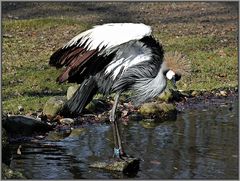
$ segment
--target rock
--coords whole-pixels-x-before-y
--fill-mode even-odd
[[[46,123],[44,123],[37,119],[31,117],[19,115],[15,115],[17,116],[9,116],[6,121],[3,122],[3,126],[6,130],[8,133],[13,134],[30,135],[36,132],[42,133],[53,129],[54,128],[50,125]]]
[[[158,95],[157,101],[158,100],[166,102],[169,102],[175,100],[175,101],[179,101],[182,97],[187,97],[185,96],[189,97],[188,96],[187,94],[181,94],[183,93],[179,91],[174,89],[166,89],[162,94],[161,93],[159,97]]]
[[[56,97],[51,97],[46,103],[44,106],[43,110],[43,114],[44,114],[51,117],[55,117],[59,111],[63,108],[63,106],[67,100],[67,98],[63,96],[54,96]]]
[[[21,172],[10,169],[10,167],[3,163],[2,164],[2,179],[20,179],[24,180],[22,179],[27,179]]]
[[[70,86],[67,91],[67,100],[69,100],[80,86],[80,84],[75,84],[77,85]]]
[[[71,137],[77,137],[84,133],[86,130],[85,128],[76,128],[72,129],[72,131],[70,135],[68,136]]]
[[[145,103],[141,106],[139,110],[140,114],[142,114],[144,118],[151,118],[163,120],[170,119],[176,119],[177,111],[176,106],[173,104],[162,102],[164,103],[155,102],[151,102],[149,103]]]
[[[90,165],[90,167],[95,168],[103,169],[111,171],[117,171],[126,173],[137,172],[139,170],[139,166],[140,160],[135,158],[129,158],[125,160],[112,160],[108,162],[96,162]]]
[[[73,125],[74,124],[74,120],[70,118],[62,118],[64,119],[60,119],[59,122],[64,125]]]
[[[227,92],[225,91],[220,91],[220,95],[226,97],[227,96]]]

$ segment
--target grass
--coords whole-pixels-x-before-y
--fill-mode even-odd
[[[2,99],[3,111],[17,112],[18,105],[22,105],[26,111],[42,109],[45,102],[52,96],[65,94],[69,84],[64,84],[60,85],[54,82],[60,71],[48,65],[49,58],[54,51],[61,46],[75,35],[91,26],[70,18],[45,18],[43,19],[17,20],[6,20],[2,21],[2,29],[4,37],[2,43]],[[164,45],[166,51],[178,51],[186,54],[192,63],[192,76],[184,77],[178,84],[179,89],[188,90],[210,90],[218,88],[233,87],[238,85],[238,75],[237,44],[231,43],[221,43],[222,39],[221,36],[211,35],[197,36],[199,35],[185,35],[177,37],[171,35],[171,34],[156,32],[155,37],[161,40]],[[232,36],[231,32],[225,36],[230,38],[226,40],[231,42]]]

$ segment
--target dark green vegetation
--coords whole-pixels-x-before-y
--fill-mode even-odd
[[[238,66],[237,35],[238,17],[237,4],[232,2],[228,3],[222,2],[198,2],[190,3],[186,2],[172,3],[154,2],[156,3],[138,2],[103,2],[99,3],[93,2],[89,3],[85,2],[67,3],[52,3],[40,2],[28,3],[24,2],[12,3],[4,2],[2,5],[3,16],[2,25],[2,32],[3,36],[2,45],[2,102],[4,111],[16,112],[18,109],[18,105],[22,105],[27,113],[30,110],[37,110],[41,109],[50,96],[61,95],[65,94],[69,84],[58,85],[55,80],[60,71],[48,66],[49,58],[51,54],[74,36],[93,25],[111,22],[140,22],[148,24],[152,26],[154,31],[154,36],[162,42],[166,51],[178,51],[184,53],[192,61],[192,75],[182,79],[177,88],[184,90],[205,90],[220,89],[228,87],[235,87],[238,83]]]

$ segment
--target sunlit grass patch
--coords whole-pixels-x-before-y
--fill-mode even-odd
[[[62,17],[64,18],[53,18],[21,20],[3,20],[2,25],[3,38],[2,45],[2,92],[3,110],[16,112],[18,104],[24,106],[25,111],[32,110],[37,110],[41,108],[50,96],[59,95],[64,95],[70,84],[57,84],[55,80],[61,71],[49,66],[48,63],[50,55],[77,34],[89,28],[90,26],[74,19]],[[231,32],[224,37],[215,35],[188,35],[176,36],[166,32],[155,33],[154,36],[161,41],[166,52],[171,51],[177,51],[183,53],[190,59],[192,67],[192,72],[190,76],[183,77],[178,83],[178,88],[185,90],[211,90],[216,88],[220,88],[237,86],[238,82],[238,54],[237,45],[234,44],[234,36]]]

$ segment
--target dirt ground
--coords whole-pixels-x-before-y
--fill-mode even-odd
[[[2,18],[15,19],[26,19],[52,17],[69,17],[77,19],[81,22],[93,25],[106,23],[127,22],[143,23],[151,25],[155,31],[159,31],[169,33],[176,36],[185,35],[190,35],[218,34],[224,35],[230,32],[236,33],[237,37],[238,17],[238,2],[66,2],[55,2],[51,3],[41,2],[20,2],[16,3],[12,2],[2,2]]]

